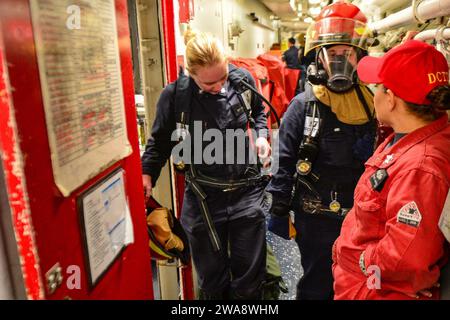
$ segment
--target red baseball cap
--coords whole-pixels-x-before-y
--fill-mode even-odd
[[[421,41],[413,40],[409,40],[404,43],[395,47],[389,51],[381,58],[366,56],[358,64],[357,70],[360,80],[366,83],[382,84],[396,95],[405,101],[420,105],[428,105],[432,103],[425,98],[435,87],[449,84],[449,67],[446,59],[443,54],[430,45]]]

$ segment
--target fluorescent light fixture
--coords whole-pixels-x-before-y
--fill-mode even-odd
[[[309,3],[313,5],[315,5],[320,4],[322,0],[308,0]]]

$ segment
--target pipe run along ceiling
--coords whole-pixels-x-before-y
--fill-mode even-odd
[[[312,20],[305,22],[304,19],[310,16],[309,11],[310,5],[307,0],[260,0],[260,2],[266,6],[274,15],[280,19],[280,26],[290,31],[304,32],[309,26]],[[315,6],[319,5],[321,1],[319,0],[314,0]],[[322,1],[322,6],[324,5],[325,1]],[[301,9],[301,12],[297,11]]]
[[[280,20],[280,26],[291,31],[295,31],[304,32],[312,22],[314,17],[318,15],[322,8],[331,1],[326,0],[258,0],[263,4]]]
[[[312,7],[316,7],[320,3],[321,8],[332,1],[306,0],[258,0],[263,4],[277,17],[280,19],[280,25],[290,31],[304,32],[310,24],[311,20],[304,22],[305,17],[311,16],[309,9]],[[361,10],[365,13],[369,21],[373,22],[382,19],[385,15],[399,10],[411,4],[411,0],[352,0],[354,1],[349,1],[359,6]],[[302,11],[298,13],[299,5]]]

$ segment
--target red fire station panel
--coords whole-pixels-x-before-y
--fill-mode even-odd
[[[189,23],[194,17],[195,11],[194,4],[194,0],[179,0],[179,17],[180,23]]]
[[[13,112],[19,153],[23,163],[23,182],[31,219],[27,233],[34,237],[35,251],[41,280],[28,285],[42,286],[43,297],[49,299],[153,299],[151,265],[148,247],[135,110],[130,41],[126,0],[77,2],[56,0],[5,0],[0,2],[0,34],[3,38],[3,58],[10,94],[9,105]],[[35,299],[39,294],[28,296]]]

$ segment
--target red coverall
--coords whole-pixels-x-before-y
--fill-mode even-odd
[[[431,288],[439,280],[441,267],[446,263],[448,255],[448,245],[438,225],[446,200],[450,200],[449,190],[450,180],[450,126],[447,114],[427,126],[408,134],[391,147],[385,148],[393,140],[393,134],[380,146],[366,164],[366,170],[360,179],[355,191],[355,199],[354,206],[344,221],[340,235],[333,248],[333,268],[335,299],[410,299],[404,293],[414,294],[422,290]],[[380,169],[386,169],[388,176],[380,192],[373,189],[373,178]],[[379,272],[381,289],[375,289],[377,272]],[[434,300],[439,298],[439,289],[432,291]]]

